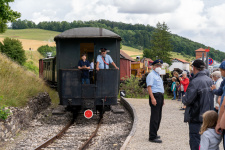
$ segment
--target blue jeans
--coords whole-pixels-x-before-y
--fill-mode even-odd
[[[83,85],[85,81],[85,84],[90,84],[89,78],[82,78],[82,83]]]
[[[181,96],[182,98],[184,94],[185,96],[185,92],[184,91],[180,91],[179,94],[179,99],[181,99]]]
[[[199,150],[200,140],[200,133],[199,135],[200,129],[202,124],[200,123],[189,123],[189,141],[190,149],[193,150]]]
[[[173,91],[173,95],[174,95],[173,99],[176,99],[176,91]]]

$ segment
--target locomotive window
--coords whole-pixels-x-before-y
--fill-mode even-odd
[[[89,62],[93,62],[92,61],[94,58],[94,43],[80,43],[80,58],[81,56],[81,55],[85,53],[87,55],[87,59]]]
[[[87,59],[90,63],[90,65],[93,60],[94,58],[95,60],[94,55],[94,43],[80,43],[80,58],[82,54],[86,54],[87,55]],[[90,71],[89,74],[90,84],[94,84],[95,83],[94,79],[95,81],[95,76],[94,71]]]

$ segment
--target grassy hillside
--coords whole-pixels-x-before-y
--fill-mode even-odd
[[[27,63],[29,61],[33,61],[34,63],[34,65],[38,67],[39,65],[39,59],[43,58],[43,56],[37,51],[25,51],[25,52],[27,59]]]
[[[0,53],[0,80],[1,78],[0,87],[0,95],[4,98],[0,101],[0,105],[13,106],[21,107],[25,106],[29,98],[36,95],[41,92],[48,92],[52,100],[53,104],[58,104],[59,100],[57,92],[51,89],[47,86],[46,87],[45,82],[33,73],[29,71],[27,71],[22,67]]]
[[[0,37],[4,38],[5,37],[15,38],[20,39],[26,39],[35,40],[44,41],[53,42],[54,37],[59,34],[61,33],[59,32],[51,31],[47,30],[37,29],[19,29],[15,30],[11,29],[8,29],[5,33],[1,34],[0,33]]]

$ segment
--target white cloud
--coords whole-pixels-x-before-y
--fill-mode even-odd
[[[155,14],[162,13],[172,12],[179,6],[180,2],[179,0],[144,0],[140,1],[136,0],[114,0],[114,5],[118,7],[119,12],[126,13],[131,13],[146,14],[157,13]]]
[[[205,20],[204,16],[202,16],[203,9],[204,7],[204,3],[200,0],[182,0],[181,3],[180,7],[174,12],[171,15],[169,21],[168,19],[168,24],[171,25],[171,29],[178,30],[190,30],[195,31],[199,29],[202,24]]]
[[[223,41],[225,38],[225,4],[224,0],[218,0],[214,1],[210,0],[141,0],[143,1],[135,0],[81,0],[67,0],[63,1],[49,0],[15,0],[15,2],[11,4],[13,10],[19,11],[22,15],[21,19],[26,19],[35,21],[37,23],[41,21],[66,21],[81,20],[85,21],[103,19],[114,21],[118,21],[135,24],[136,23],[155,26],[157,22],[166,22],[170,28],[171,32],[188,38],[190,39],[221,50],[225,51],[225,42]]]

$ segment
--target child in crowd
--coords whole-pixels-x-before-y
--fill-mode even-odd
[[[215,129],[217,122],[218,118],[218,114],[215,111],[211,110],[210,111],[206,111],[203,115],[203,124],[202,124],[200,132],[201,136],[200,146],[200,150],[219,150],[219,145],[222,139],[222,137],[221,135],[216,133]]]
[[[173,91],[173,96],[174,96],[172,100],[176,100],[176,84],[175,80],[176,82],[176,77],[173,77],[172,80],[173,84],[172,82],[171,89],[172,93]]]

